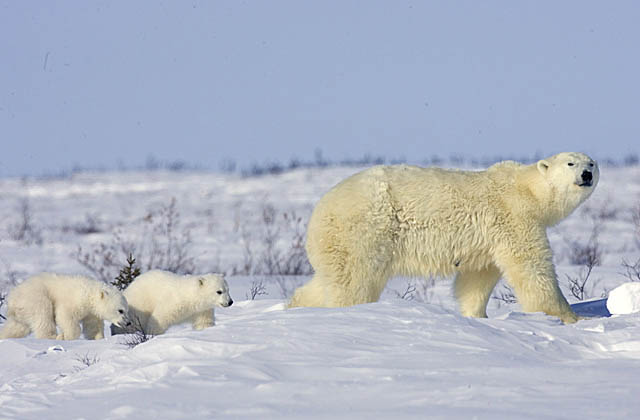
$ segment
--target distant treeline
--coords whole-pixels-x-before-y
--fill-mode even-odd
[[[519,156],[511,155],[487,157],[467,157],[455,154],[445,157],[434,155],[422,159],[392,158],[367,154],[358,159],[347,158],[339,160],[326,159],[321,151],[316,151],[313,159],[308,160],[292,158],[287,162],[283,161],[272,160],[259,163],[255,162],[245,166],[239,165],[236,161],[229,159],[224,160],[219,163],[217,168],[187,162],[183,160],[161,161],[152,156],[148,157],[144,165],[140,166],[129,166],[119,163],[115,168],[103,167],[85,167],[77,165],[69,170],[64,170],[54,173],[45,173],[40,177],[49,178],[64,178],[75,174],[87,172],[134,171],[213,172],[219,172],[239,175],[243,177],[257,177],[267,175],[275,175],[302,168],[320,168],[346,166],[353,167],[362,167],[385,164],[400,164],[404,163],[425,166],[440,166],[466,168],[484,168],[501,161],[512,160],[527,164],[535,162],[546,157],[542,155],[528,156]],[[597,158],[601,166],[618,167],[638,166],[640,159],[634,152],[621,159]]]
[[[294,158],[287,163],[276,161],[269,161],[262,163],[254,163],[247,167],[239,168],[234,161],[226,161],[220,167],[221,171],[227,173],[238,173],[245,177],[254,177],[266,175],[275,175],[301,168],[317,168],[347,166],[356,167],[389,164],[415,164],[423,166],[443,166],[467,168],[484,168],[505,160],[511,160],[527,164],[533,163],[545,157],[541,156],[500,156],[476,158],[471,158],[460,155],[452,155],[447,158],[436,155],[420,160],[400,158],[388,158],[381,156],[366,155],[358,159],[345,159],[334,161],[324,158],[318,151],[314,160],[307,161]],[[609,159],[599,159],[600,165],[613,167],[628,166],[637,166],[640,162],[640,158],[635,154],[630,154],[621,160]]]

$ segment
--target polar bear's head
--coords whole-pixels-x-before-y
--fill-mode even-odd
[[[547,159],[537,162],[537,168],[540,173],[547,182],[554,194],[554,201],[563,209],[559,209],[564,217],[569,214],[591,195],[597,184],[599,179],[599,169],[597,163],[587,155],[580,153],[571,152],[569,153],[565,152],[553,156]]]
[[[212,274],[206,274],[195,276],[197,277],[199,292],[203,298],[210,302],[214,303],[215,306],[226,307],[233,305],[233,301],[229,293],[229,288],[227,283],[222,274]]]
[[[131,324],[128,318],[128,304],[126,299],[120,291],[114,287],[105,285],[98,290],[98,295],[95,302],[95,311],[97,316],[121,327],[129,326]]]

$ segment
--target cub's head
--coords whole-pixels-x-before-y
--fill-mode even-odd
[[[569,153],[560,153],[544,160],[537,162],[537,168],[547,182],[557,194],[556,201],[565,207],[564,212],[568,214],[589,197],[597,185],[599,178],[599,171],[598,164],[586,154],[571,152]]]
[[[99,290],[95,306],[96,315],[100,318],[107,320],[116,325],[122,327],[130,326],[131,324],[128,317],[128,304],[122,293],[114,287],[107,286],[105,285]]]
[[[197,275],[198,286],[202,295],[207,297],[208,301],[213,302],[216,306],[225,307],[232,306],[233,301],[229,293],[229,288],[227,283],[222,274],[214,274],[209,274]]]

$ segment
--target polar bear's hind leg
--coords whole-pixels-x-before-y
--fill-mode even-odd
[[[464,316],[486,318],[486,307],[491,294],[497,283],[500,277],[500,272],[495,265],[491,265],[485,269],[478,271],[468,271],[458,273],[455,279],[454,286],[455,295],[460,307],[460,311]]]

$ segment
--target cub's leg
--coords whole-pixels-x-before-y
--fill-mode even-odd
[[[152,313],[149,317],[145,329],[145,333],[152,335],[159,335],[165,333],[169,326],[165,323],[160,321],[161,317],[161,313]]]
[[[13,338],[21,338],[26,336],[31,332],[29,326],[10,317],[5,321],[3,328],[0,331],[0,339]]]
[[[55,316],[53,306],[50,300],[46,299],[41,299],[36,306],[28,310],[24,310],[25,314],[21,316],[21,317],[33,332],[36,338],[49,339],[55,339],[57,334]]]
[[[55,339],[62,340],[74,340],[79,338],[81,334],[81,330],[79,322],[72,317],[70,311],[66,310],[64,306],[62,306],[55,309],[55,320],[57,324],[60,328],[60,332]]]
[[[191,322],[194,330],[201,330],[209,327],[214,326],[215,322],[214,317],[214,311],[210,309],[197,313],[191,317]]]
[[[104,324],[102,320],[97,317],[93,315],[89,315],[82,320],[82,328],[84,336],[90,340],[104,339]]]

